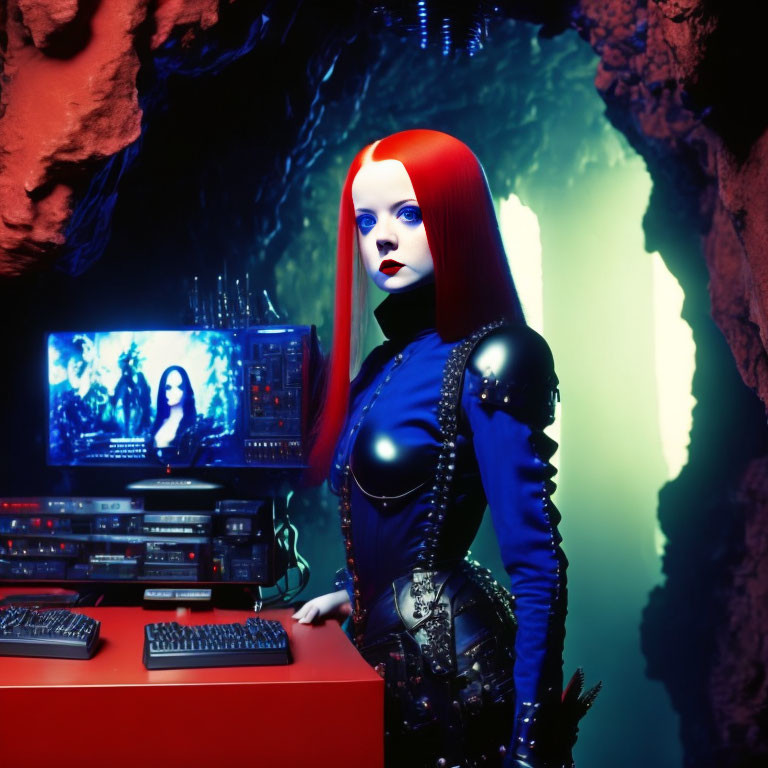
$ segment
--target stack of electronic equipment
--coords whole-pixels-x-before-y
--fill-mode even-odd
[[[0,655],[34,655],[89,659],[98,645],[99,621],[65,609],[37,610],[61,601],[56,587],[71,588],[74,605],[130,603],[142,589],[146,606],[214,601],[211,593],[251,600],[250,605],[285,604],[306,585],[310,569],[295,549],[297,532],[286,516],[275,531],[275,502],[270,499],[214,501],[210,494],[190,492],[220,488],[218,481],[239,488],[240,472],[247,470],[250,492],[269,494],[305,469],[306,443],[321,357],[314,327],[286,325],[254,326],[247,276],[244,294],[236,281],[232,307],[228,309],[226,281],[219,278],[215,313],[206,314],[195,283],[191,304],[197,329],[53,332],[47,335],[48,466],[65,467],[67,488],[115,487],[151,492],[146,498],[64,497],[0,498],[0,585],[44,585],[52,594],[12,595],[2,601],[18,605],[0,611]],[[278,622],[252,618],[243,625],[207,625],[194,627],[157,623],[146,628],[144,660],[148,668],[288,663],[288,636]],[[199,481],[169,474],[193,468],[204,475]],[[263,319],[277,319],[267,296]],[[299,571],[299,585],[288,588],[290,570]],[[264,600],[261,587],[274,587],[276,594]]]
[[[145,584],[178,584],[215,585],[227,583],[274,585],[276,578],[274,506],[273,500],[219,501],[213,511],[146,511],[142,498],[12,498],[0,499],[0,582],[139,582]]]

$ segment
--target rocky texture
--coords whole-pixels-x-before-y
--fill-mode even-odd
[[[24,4],[29,16],[24,18],[22,6],[9,4],[4,72],[6,83],[2,93],[3,118],[0,122],[0,201],[0,270],[12,274],[52,258],[65,243],[65,232],[71,212],[75,181],[91,165],[110,156],[137,139],[140,133],[140,119],[135,82],[140,63],[133,46],[133,34],[143,18],[144,0],[121,3],[102,3],[93,16],[90,39],[67,58],[52,58],[28,42],[27,29],[31,30],[32,40],[42,45],[56,32],[49,4],[43,9],[30,2]]]
[[[768,751],[766,747],[768,680],[766,674],[768,610],[768,482],[768,459],[760,458],[750,463],[742,480],[740,493],[735,498],[734,511],[743,534],[736,543],[743,553],[741,560],[734,567],[726,587],[727,600],[721,630],[718,635],[715,659],[707,682],[711,693],[716,739],[722,750],[720,765],[765,765],[768,761]]]
[[[741,248],[732,254],[731,269],[741,271],[743,280],[730,291],[720,283],[719,272],[713,273],[711,286],[714,315],[733,347],[739,369],[746,383],[755,389],[764,403],[768,403],[768,382],[766,354],[765,350],[768,342],[768,209],[765,203],[768,197],[768,135],[763,133],[749,149],[743,162],[723,147],[717,158],[720,200],[732,223]],[[715,252],[721,238],[732,237],[731,232],[721,235],[713,227],[708,238],[707,247],[708,255]]]
[[[154,27],[150,43],[151,49],[156,49],[168,40],[175,28],[182,25],[187,26],[187,40],[194,36],[196,27],[206,31],[219,21],[218,0],[158,0],[155,6],[153,15]]]
[[[217,0],[162,0],[154,5],[145,0],[113,2],[91,0],[9,0],[4,19],[3,84],[0,107],[0,273],[12,275],[53,262],[63,251],[76,197],[108,160],[140,138],[142,116],[137,89],[140,55],[147,44],[142,35],[148,24],[152,30],[150,49],[162,47],[177,26],[185,27],[190,40],[196,28],[209,28],[218,18]]]
[[[76,0],[18,0],[18,7],[21,12],[24,23],[32,37],[32,41],[37,48],[42,50],[48,48],[55,37],[63,32],[65,33],[78,15],[80,3]]]
[[[732,223],[731,218],[722,202],[718,199],[715,204],[711,228],[704,242],[704,253],[709,273],[718,277],[710,281],[711,308],[713,318],[724,333],[744,382],[753,390],[761,392],[768,378],[768,364],[758,330],[761,324],[757,315],[759,300],[756,294],[753,271],[749,266],[744,256],[744,248]]]

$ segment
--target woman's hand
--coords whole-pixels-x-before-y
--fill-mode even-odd
[[[292,617],[300,623],[308,624],[319,621],[329,616],[341,621],[347,618],[351,613],[351,606],[347,590],[340,590],[335,592],[322,595],[314,598],[305,603]]]

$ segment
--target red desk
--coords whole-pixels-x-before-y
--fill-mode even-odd
[[[298,625],[287,609],[262,612],[263,617],[280,619],[288,632],[294,663],[286,666],[217,668],[148,671],[141,662],[144,624],[163,620],[191,624],[244,622],[253,612],[221,610],[190,613],[113,607],[80,609],[101,622],[101,647],[89,661],[9,657],[0,657],[0,762],[3,768],[58,768],[102,766],[113,768],[195,768],[199,766],[278,767],[318,766],[380,768],[383,764],[383,682],[357,653],[334,620],[320,626]]]

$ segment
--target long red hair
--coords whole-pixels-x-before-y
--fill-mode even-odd
[[[351,342],[360,336],[352,326],[356,275],[365,274],[361,266],[356,267],[356,224],[351,189],[356,175],[364,163],[392,159],[400,161],[406,169],[422,212],[423,221],[434,264],[436,300],[436,328],[443,341],[457,341],[484,324],[500,318],[523,324],[523,314],[509,269],[487,180],[478,159],[464,143],[447,134],[433,130],[415,129],[397,133],[365,147],[355,157],[349,169],[341,195],[338,230],[334,325],[331,356],[326,375],[324,399],[316,423],[314,439],[309,458],[309,482],[320,482],[327,474],[339,434],[345,421],[350,380]]]

